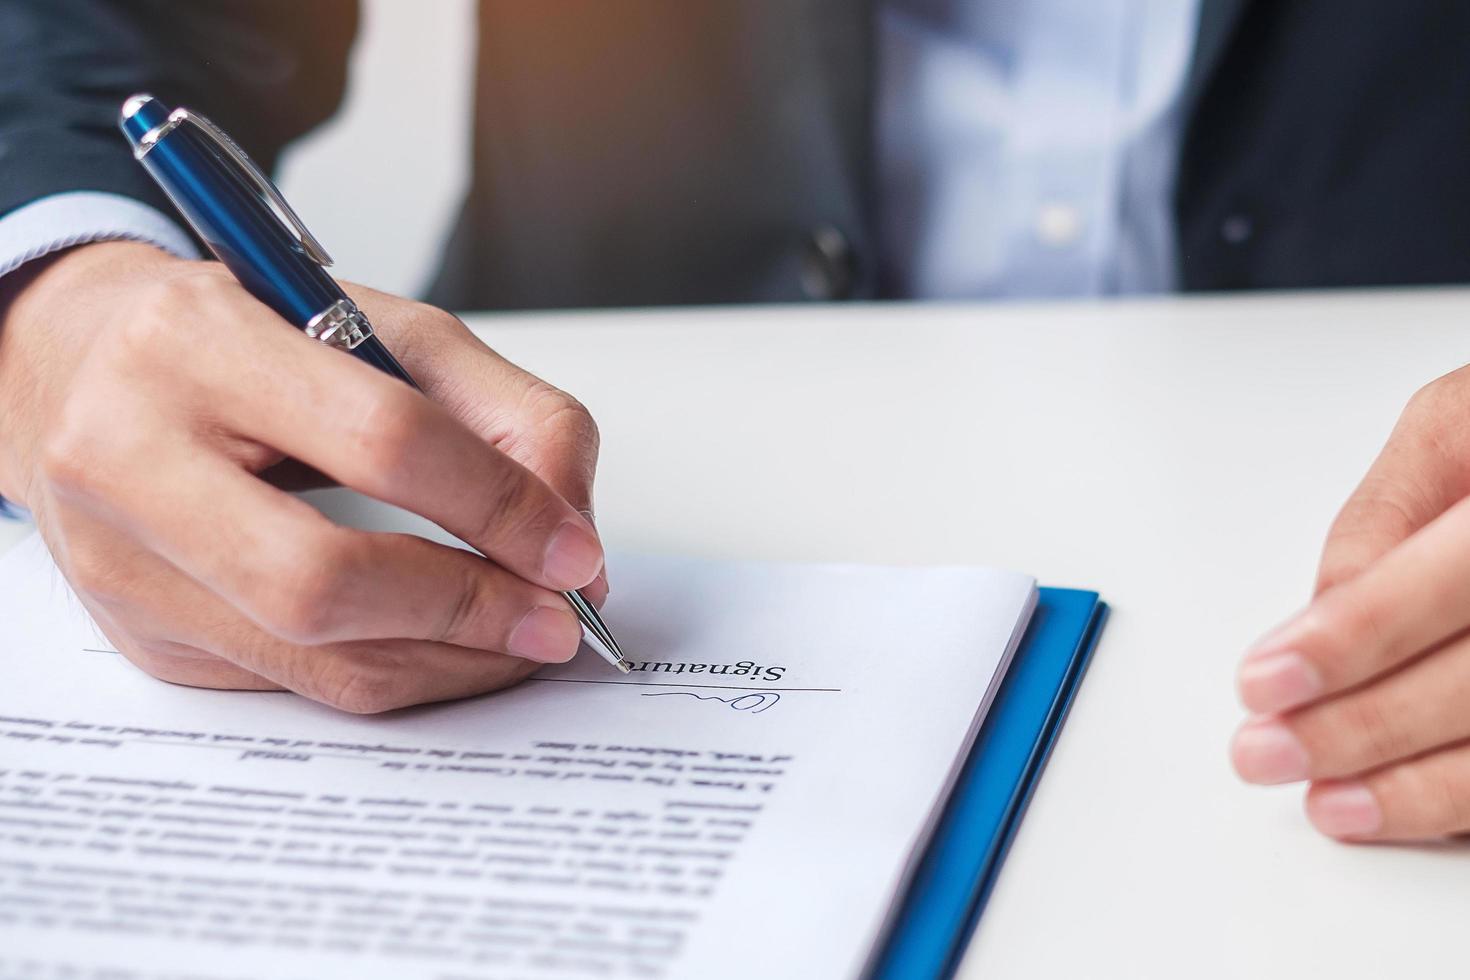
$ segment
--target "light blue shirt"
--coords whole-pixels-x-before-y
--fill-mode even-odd
[[[1179,98],[1192,51],[1200,0],[879,0],[878,183],[883,268],[898,295],[926,298],[1044,297],[1166,291],[1175,283],[1175,245],[1171,204],[1181,124]],[[83,242],[118,239],[150,242],[181,256],[196,256],[192,242],[172,219],[129,198],[79,191],[42,199],[0,218],[0,276],[41,255]]]
[[[1193,52],[1200,0],[881,0],[879,9],[878,196],[881,265],[889,294],[918,298],[1057,297],[1168,291],[1176,284],[1176,252],[1172,201],[1182,125],[1181,94]]]

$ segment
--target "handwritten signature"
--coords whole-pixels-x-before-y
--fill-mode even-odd
[[[780,701],[780,694],[773,692],[755,692],[733,697],[707,696],[687,691],[673,691],[669,692],[643,693],[643,697],[680,696],[689,696],[704,701],[718,701],[737,711],[748,711],[753,714],[763,712]]]

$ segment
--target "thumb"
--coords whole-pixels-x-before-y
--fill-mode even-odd
[[[1315,590],[1317,594],[1350,579],[1456,503],[1470,491],[1470,444],[1457,432],[1465,409],[1457,401],[1449,406],[1431,385],[1411,400],[1385,446],[1331,526],[1319,566]]]
[[[426,394],[492,446],[528,469],[591,521],[593,512],[593,485],[599,446],[598,430],[590,414],[575,398],[508,361],[474,335],[456,316],[440,310],[353,285],[352,294],[387,337],[400,360],[422,386]],[[607,592],[605,569],[583,592],[598,606]]]
[[[584,516],[596,528],[593,488],[600,443],[600,436],[595,421],[579,401],[537,379],[530,396],[509,410],[507,429],[494,444],[540,477]],[[606,565],[582,593],[599,609],[605,601],[609,590]]]
[[[593,488],[600,442],[597,426],[587,409],[570,395],[513,364],[467,332],[460,343],[447,344],[425,356],[427,373],[434,379],[434,396],[455,416],[488,443],[532,472],[595,526]],[[582,592],[599,607],[607,593],[606,569]]]
[[[600,442],[597,426],[588,411],[571,396],[529,375],[523,375],[532,381],[520,401],[503,406],[493,427],[478,431],[500,449],[536,474],[583,515],[596,528],[593,498],[593,486]],[[602,607],[609,590],[606,566],[582,592],[595,606]]]

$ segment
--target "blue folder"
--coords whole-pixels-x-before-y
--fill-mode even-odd
[[[874,980],[950,977],[957,968],[1084,674],[1109,611],[1096,592],[1042,588],[1033,618],[987,715],[930,844],[915,873],[869,975]]]

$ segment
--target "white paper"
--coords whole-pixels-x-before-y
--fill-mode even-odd
[[[34,537],[0,561],[0,975],[90,978],[97,966],[127,967],[127,977],[332,977],[437,978],[857,976],[1035,600],[1032,579],[990,570],[734,564],[631,557],[618,560],[607,618],[639,670],[624,678],[589,653],[503,694],[372,717],[349,716],[289,694],[198,691],[156,682],[110,651]]]

